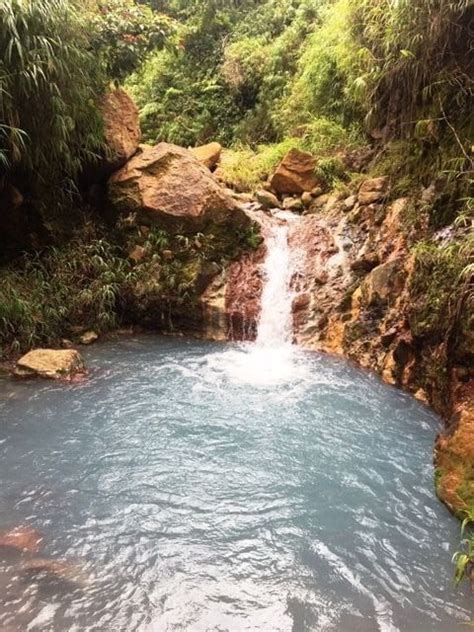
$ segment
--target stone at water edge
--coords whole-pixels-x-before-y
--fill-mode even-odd
[[[214,169],[217,165],[220,159],[222,151],[222,146],[217,142],[211,142],[211,143],[193,148],[188,149],[190,152],[200,163],[204,165],[210,170]]]
[[[123,89],[119,88],[106,93],[102,100],[101,109],[104,125],[104,133],[109,154],[104,158],[104,165],[111,171],[122,167],[138,150],[141,138],[138,109],[132,99]]]
[[[304,205],[301,199],[302,198],[285,198],[283,201],[283,209],[286,210],[294,212],[300,212],[304,210]]]
[[[79,374],[85,374],[86,368],[83,359],[77,350],[71,349],[54,350],[50,349],[36,349],[29,352],[19,359],[14,370],[14,376],[22,378],[34,377],[36,376],[51,379],[69,378]]]
[[[301,202],[302,202],[304,206],[308,208],[312,203],[314,198],[313,194],[310,192],[305,191],[302,195],[301,198]]]
[[[289,151],[278,166],[270,181],[272,188],[278,193],[285,194],[301,194],[306,191],[311,191],[321,184],[315,174],[315,171],[317,163],[315,158],[310,154],[294,148]]]
[[[216,181],[208,169],[199,162],[189,151],[181,147],[166,143],[161,143],[136,155],[119,171],[110,178],[108,186],[109,200],[118,212],[134,216],[137,225],[157,225],[166,230],[194,232],[202,230],[211,224],[225,225],[234,228],[247,228],[252,223],[241,207]]]
[[[265,208],[269,209],[280,208],[280,203],[276,195],[269,191],[264,189],[256,190],[255,196],[256,200]]]
[[[98,340],[99,336],[95,331],[88,331],[86,332],[80,336],[79,341],[82,345],[89,345],[93,343]]]

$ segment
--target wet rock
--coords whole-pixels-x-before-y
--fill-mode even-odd
[[[258,202],[264,207],[269,209],[280,208],[280,203],[276,195],[269,191],[264,189],[256,191],[255,196]]]
[[[80,336],[79,340],[80,344],[85,345],[89,345],[93,343],[98,340],[99,336],[95,331],[88,331],[86,332]]]
[[[311,191],[320,184],[315,174],[316,162],[315,158],[311,154],[295,149],[291,149],[283,159],[277,168],[271,179],[271,186],[277,193],[300,194],[306,191]]]
[[[90,578],[84,570],[83,566],[78,562],[66,560],[57,560],[45,558],[33,558],[22,563],[19,570],[23,577],[27,579],[52,581],[58,583],[69,585],[72,587],[85,587],[88,583]]]
[[[363,182],[359,190],[358,200],[361,205],[367,205],[382,200],[387,196],[389,188],[389,177],[387,176],[380,177],[369,179]]]
[[[18,550],[19,552],[35,554],[39,552],[44,537],[36,530],[30,527],[24,527],[20,526],[8,531],[0,531],[0,547],[4,547]]]
[[[396,259],[380,265],[373,269],[365,279],[361,287],[362,295],[364,301],[367,306],[371,306],[377,303],[385,303],[391,298],[395,298],[403,286],[400,272],[401,262]]]
[[[253,203],[254,199],[252,195],[248,193],[241,193],[233,191],[232,190],[231,195],[234,199],[243,204],[248,204]]]
[[[301,195],[301,200],[304,206],[308,208],[311,204],[312,203],[314,198],[312,193],[310,192],[306,192],[306,191]]]
[[[381,344],[385,347],[389,347],[395,339],[398,333],[396,328],[392,327],[384,333],[381,336],[380,341],[381,339]]]
[[[186,149],[167,143],[160,143],[154,147],[148,148],[141,154],[133,157],[124,167],[110,178],[108,187],[110,203],[120,212],[134,214],[134,223],[158,225],[168,230],[200,231],[210,224],[216,224],[242,228],[250,225],[250,220],[237,202],[223,190],[206,168]]]
[[[214,169],[217,165],[220,159],[222,151],[222,146],[217,142],[212,142],[207,144],[193,148],[189,150],[192,154],[199,162],[205,166],[210,170]]]
[[[296,212],[300,212],[304,210],[304,206],[302,200],[299,198],[285,198],[282,205],[284,209],[289,211]]]
[[[355,206],[357,202],[357,196],[355,195],[351,195],[344,200],[343,205],[343,210],[347,212],[351,211]]]
[[[141,137],[138,108],[128,94],[123,89],[119,88],[107,93],[103,98],[101,108],[104,124],[104,132],[108,151],[105,160],[106,167],[111,171],[121,167],[137,152]]]
[[[52,379],[57,379],[71,377],[78,374],[83,374],[86,370],[84,362],[81,356],[77,350],[71,349],[51,350],[53,349],[37,349],[29,352],[18,360],[14,373],[18,377],[25,378],[37,376]]]
[[[380,264],[380,259],[376,253],[364,253],[356,259],[351,263],[351,268],[354,272],[365,273],[369,272]]]

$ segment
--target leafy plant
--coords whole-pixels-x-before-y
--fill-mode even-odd
[[[138,4],[133,0],[97,0],[91,13],[90,26],[92,30],[91,43],[92,48],[104,63],[106,75],[116,80],[122,80],[141,65],[145,56],[151,51],[165,47],[172,48],[175,43],[176,27],[173,19],[161,13],[157,13],[149,7]]]
[[[88,41],[82,20],[73,3],[67,0],[3,0],[0,6],[0,161],[5,167],[26,169],[34,185],[48,183],[48,188],[58,187],[54,194],[72,193],[78,173],[84,163],[93,160],[102,147],[101,122],[94,103],[104,84],[94,57],[88,50]]]

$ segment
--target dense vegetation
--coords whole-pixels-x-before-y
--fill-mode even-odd
[[[472,167],[471,142],[474,123],[469,111],[473,92],[471,34],[474,9],[469,0],[435,0],[388,2],[384,0],[197,0],[191,3],[180,0],[87,0],[2,0],[0,7],[0,153],[2,187],[18,185],[31,214],[39,213],[40,240],[64,241],[63,225],[82,223],[76,210],[95,216],[81,196],[81,175],[104,151],[98,104],[110,81],[124,81],[139,103],[144,134],[148,141],[166,140],[187,146],[218,139],[229,147],[220,166],[228,183],[242,190],[255,188],[292,145],[308,149],[320,157],[319,167],[329,186],[337,184],[344,171],[338,155],[372,142],[378,151],[369,172],[393,175],[394,195],[412,194],[433,182],[443,191],[425,210],[433,231],[455,220],[468,226],[472,219]],[[433,265],[442,267],[448,256],[433,245],[417,250],[418,270],[416,286],[425,292],[424,308],[433,322],[436,313],[427,297],[435,296],[442,306],[452,296],[452,274],[432,274]],[[470,262],[469,242],[463,248],[462,262]],[[427,322],[420,312],[413,321],[426,328]]]

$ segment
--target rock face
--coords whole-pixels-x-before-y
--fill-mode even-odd
[[[277,168],[271,179],[271,186],[277,193],[284,194],[300,194],[306,191],[311,191],[320,184],[315,174],[316,162],[315,158],[311,154],[295,149],[291,149],[281,162]]]
[[[109,179],[109,200],[119,212],[135,215],[139,224],[156,224],[168,230],[199,231],[211,224],[226,224],[242,227],[249,226],[250,220],[237,202],[221,188],[206,168],[186,149],[168,143],[161,143],[155,146],[147,148],[133,158]]]
[[[46,349],[37,349],[29,352],[18,360],[15,371],[15,375],[22,378],[38,376],[51,379],[70,378],[78,374],[84,374],[86,369],[82,358],[78,351],[71,349],[56,350]]]
[[[435,452],[435,463],[437,470],[437,482],[436,487],[438,496],[459,518],[464,518],[474,496],[474,378],[466,383],[459,384],[455,389],[454,397],[455,403],[451,429],[445,434],[438,437]]]
[[[222,151],[222,147],[218,142],[213,142],[208,144],[193,148],[189,150],[194,157],[202,164],[206,166],[208,169],[213,170],[217,165],[220,159]]]

